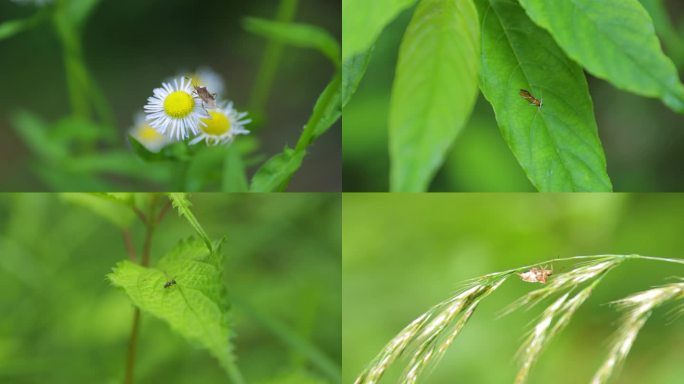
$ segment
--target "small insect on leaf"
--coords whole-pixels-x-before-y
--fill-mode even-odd
[[[164,284],[164,288],[168,288],[174,285],[176,285],[176,283],[175,279],[170,279],[172,280],[168,281]]]
[[[524,89],[520,89],[519,94],[521,97],[528,101],[531,105],[534,105],[541,109],[542,103],[542,101],[536,98],[528,91]]]
[[[545,267],[533,267],[529,271],[523,272],[518,274],[522,281],[533,283],[538,283],[545,284],[550,276],[553,274],[553,270]]]

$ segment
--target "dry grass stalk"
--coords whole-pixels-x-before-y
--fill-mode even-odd
[[[684,298],[684,283],[675,283],[652,289],[629,296],[614,303],[623,310],[629,311],[621,318],[621,323],[616,333],[607,359],[599,369],[592,380],[592,384],[605,384],[625,359],[629,352],[639,332],[646,322],[652,313],[653,309],[669,301]]]
[[[481,278],[451,298],[433,307],[415,320],[390,341],[372,362],[368,368],[357,377],[355,384],[377,384],[390,365],[403,355],[410,353],[412,359],[399,382],[408,384],[416,382],[425,368],[438,361],[448,348],[467,322],[481,300],[500,286],[509,275],[503,274],[493,278]]]

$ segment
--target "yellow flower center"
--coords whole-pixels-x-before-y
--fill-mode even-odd
[[[164,109],[166,113],[170,116],[174,118],[182,118],[187,116],[193,111],[194,107],[194,100],[191,95],[186,92],[182,91],[175,91],[167,96],[164,101]]]
[[[142,142],[152,142],[157,141],[163,139],[163,135],[162,135],[156,130],[148,125],[144,125],[144,126],[140,128],[138,133],[139,137]]]
[[[230,121],[223,113],[215,111],[209,111],[211,118],[204,118],[200,120],[207,125],[205,126],[200,126],[203,132],[209,135],[216,136],[220,136],[230,132]]]

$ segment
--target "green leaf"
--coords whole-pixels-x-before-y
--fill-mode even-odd
[[[223,168],[222,191],[225,192],[246,192],[249,188],[242,159],[242,155],[239,150],[234,144],[228,148],[224,161]]]
[[[348,59],[343,63],[342,74],[342,103],[341,107],[344,108],[356,91],[365,73],[371,57],[373,49],[372,47],[367,50]]]
[[[179,214],[180,215],[186,218],[186,219],[205,243],[205,244],[210,251],[212,250],[212,244],[208,236],[204,230],[195,217],[190,208],[191,204],[187,197],[187,194],[183,193],[170,193],[168,194],[174,208],[176,208]]]
[[[127,204],[115,197],[106,194],[86,193],[60,193],[62,199],[71,203],[82,206],[87,209],[118,227],[122,229],[126,229],[131,225],[135,218],[135,214]]]
[[[342,115],[341,92],[341,75],[339,72],[330,82],[323,91],[317,100],[310,118],[304,128],[304,132],[297,145],[300,150],[306,148],[328,130],[331,126],[335,124]],[[307,132],[311,132],[311,136],[307,138]]]
[[[284,151],[274,156],[270,159],[256,172],[251,181],[250,192],[265,192],[284,191],[293,175],[300,166],[306,151],[297,151],[285,147]]]
[[[273,21],[249,17],[244,20],[244,28],[251,32],[273,40],[282,42],[296,47],[316,49],[329,59],[336,66],[340,66],[340,47],[338,42],[328,32],[321,28],[316,26],[298,23]]]
[[[568,56],[583,66],[594,76],[607,80],[617,87],[643,96],[660,98],[666,105],[677,112],[684,113],[684,86],[680,83],[676,68],[672,62],[662,51],[649,15],[637,0],[579,0],[551,2],[540,0],[519,0],[534,22],[549,31]]]
[[[432,177],[443,162],[447,151],[469,117],[477,97],[480,43],[480,34],[477,13],[471,0],[421,0],[404,36],[400,49],[390,106],[389,123],[391,168],[390,185],[392,191],[421,191],[426,190]]]
[[[512,0],[477,0],[477,4],[482,20],[482,63],[481,90],[488,101],[492,104],[501,133],[532,183],[539,191],[611,191],[611,184],[606,171],[605,159],[598,134],[587,83],[581,68],[566,56],[547,33],[531,22],[517,2]],[[531,105],[519,95],[520,89],[526,89],[535,97],[542,100],[542,108]]]
[[[213,182],[220,181],[222,177],[222,166],[226,155],[224,147],[213,147],[199,147],[197,152],[192,157],[187,170],[185,184],[185,190],[190,192],[203,190],[209,184]]]
[[[40,24],[45,18],[48,14],[47,9],[41,9],[32,16],[25,19],[11,20],[0,23],[0,41],[11,37],[21,32],[32,28]]]
[[[64,160],[67,156],[68,152],[66,147],[50,138],[47,124],[34,114],[27,112],[20,112],[13,116],[12,122],[16,132],[30,149],[34,153],[43,159],[49,162],[54,163]]]
[[[684,64],[684,41],[675,27],[666,7],[662,0],[640,0],[643,7],[647,10],[653,21],[657,34],[663,41],[665,46],[665,50],[672,59],[677,67]]]
[[[228,311],[225,288],[222,282],[223,261],[220,251],[210,252],[199,240],[191,239],[180,243],[160,260],[156,268],[146,268],[127,260],[119,262],[107,277],[113,285],[122,288],[134,304],[143,311],[152,315],[168,323],[171,329],[192,343],[196,343],[207,349],[231,375],[235,366],[230,339],[233,333],[228,320]],[[165,283],[175,280],[176,284],[165,288]]]
[[[416,0],[344,0],[342,3],[342,24],[343,36],[342,43],[343,55],[342,59],[345,61],[369,49],[373,44],[387,24],[394,20],[400,12],[414,4]]]

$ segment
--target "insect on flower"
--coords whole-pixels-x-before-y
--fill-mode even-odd
[[[168,281],[164,284],[164,288],[168,288],[174,285],[176,285],[176,283],[175,279],[172,279]]]
[[[216,95],[214,92],[213,94],[205,87],[199,86],[199,84],[186,77],[186,79],[191,80],[191,85],[194,89],[194,93],[203,101],[203,105],[207,106],[212,109],[216,109]]]
[[[550,276],[553,274],[553,270],[543,266],[541,267],[532,267],[529,271],[523,272],[518,274],[522,281],[533,283],[538,283],[545,284]]]
[[[530,92],[524,89],[520,89],[519,94],[521,97],[528,101],[531,105],[535,105],[539,108],[541,108],[543,104],[543,101],[534,97]]]

